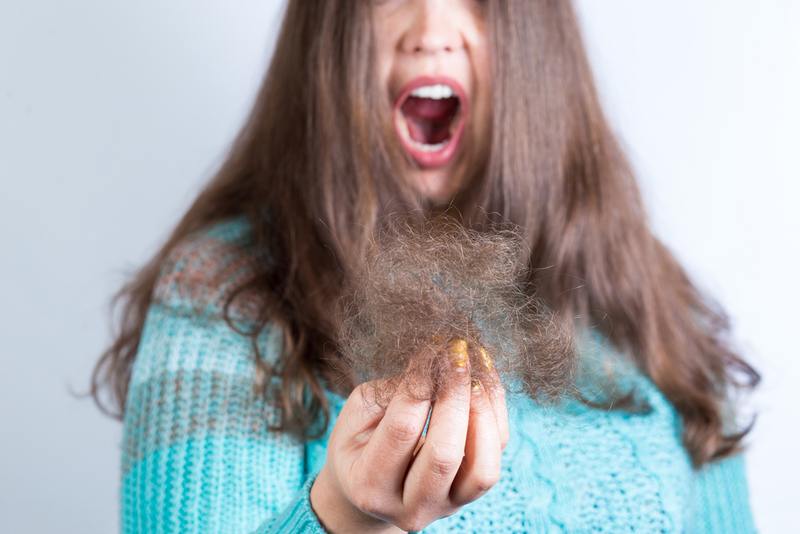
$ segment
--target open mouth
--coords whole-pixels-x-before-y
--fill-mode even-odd
[[[396,103],[394,114],[395,127],[406,149],[418,165],[423,168],[437,168],[447,165],[455,156],[463,133],[467,110],[467,101],[465,92],[456,81],[448,77],[421,77],[413,80],[405,86]]]

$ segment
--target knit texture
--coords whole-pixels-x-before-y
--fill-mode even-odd
[[[345,399],[329,393],[333,415],[326,435],[311,443],[268,430],[277,417],[273,405],[257,392],[255,359],[251,339],[230,327],[222,314],[227,303],[233,320],[245,323],[257,304],[257,296],[243,294],[230,301],[234,289],[251,276],[253,257],[241,251],[249,235],[246,223],[236,219],[195,235],[174,250],[156,287],[130,383],[122,449],[121,526],[122,533],[324,533],[308,503],[312,478],[325,462],[327,438]],[[632,387],[651,409],[640,414],[594,409],[576,401],[546,408],[522,397],[509,398],[511,440],[503,455],[501,481],[483,497],[450,517],[432,523],[424,532],[667,533],[729,533],[754,532],[741,456],[694,469],[681,443],[681,422],[675,410],[652,383],[589,334],[582,351],[589,361],[614,364],[618,387]],[[259,349],[268,360],[276,361],[281,349],[280,332],[267,328],[258,339]]]

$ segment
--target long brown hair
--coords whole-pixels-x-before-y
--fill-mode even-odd
[[[464,222],[510,222],[522,228],[531,251],[530,277],[553,310],[600,327],[618,349],[628,354],[680,412],[684,425],[683,441],[696,466],[737,452],[743,433],[732,433],[725,415],[730,386],[755,386],[759,375],[728,346],[728,324],[723,314],[700,294],[670,252],[651,233],[631,169],[602,112],[572,5],[568,0],[488,0],[487,5],[494,80],[493,111],[490,151],[470,165],[475,171],[453,203]],[[385,90],[374,83],[370,1],[341,0],[291,0],[288,7],[273,58],[253,111],[220,171],[195,202],[162,249],[119,294],[123,303],[120,333],[98,363],[91,382],[95,399],[108,386],[115,406],[124,411],[130,373],[157,278],[171,251],[191,233],[232,216],[246,216],[254,234],[247,253],[273,258],[259,263],[254,278],[238,290],[256,290],[261,296],[253,341],[269,322],[283,330],[284,352],[277,368],[269,368],[257,357],[262,369],[279,377],[281,386],[275,401],[280,409],[282,429],[303,435],[327,410],[322,386],[341,378],[343,363],[332,349],[336,329],[334,309],[348,270],[358,262],[366,243],[392,205],[411,210],[428,208],[404,179],[407,160],[393,132]]]

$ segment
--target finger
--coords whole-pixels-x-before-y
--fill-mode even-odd
[[[414,507],[422,504],[432,506],[449,501],[450,486],[457,473],[463,458],[469,419],[470,391],[470,377],[466,345],[464,341],[456,341],[451,345],[452,369],[454,379],[434,403],[425,441],[413,461],[404,485],[403,501],[405,506]]]
[[[493,388],[489,395],[491,399],[496,418],[501,446],[501,452],[504,451],[510,439],[510,434],[508,412],[505,396],[505,391],[501,383],[498,387]]]
[[[348,448],[357,447],[368,440],[369,436],[384,416],[384,411],[379,404],[370,399],[370,393],[365,391],[371,384],[362,384],[355,389],[348,398],[337,419],[337,423],[334,427],[329,443],[341,441]]]
[[[421,436],[430,411],[430,401],[419,401],[400,391],[391,401],[384,415],[364,449],[359,460],[359,468],[364,486],[387,495],[391,493],[399,498],[402,491],[404,478]]]
[[[488,396],[492,407],[495,414],[501,446],[501,451],[505,449],[510,437],[507,406],[505,398],[505,390],[490,357],[486,349],[480,348],[480,354],[484,370],[489,372],[484,374],[481,378],[483,389]]]
[[[469,418],[469,424],[465,447],[465,455],[456,477],[451,487],[450,498],[453,505],[462,506],[479,498],[498,482],[500,477],[502,448],[496,413],[486,389],[478,380],[473,381]]]
[[[417,456],[416,455],[424,443],[426,437],[424,433],[420,438],[413,452],[413,456]]]

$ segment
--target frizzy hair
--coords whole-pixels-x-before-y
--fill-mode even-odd
[[[577,361],[570,323],[551,313],[536,298],[527,276],[526,245],[515,228],[490,228],[480,232],[467,228],[446,217],[435,217],[428,221],[394,221],[372,240],[358,269],[351,274],[343,290],[341,324],[336,338],[340,353],[358,379],[370,383],[368,398],[385,407],[398,389],[417,399],[433,401],[458,378],[452,359],[461,347],[461,367],[469,370],[474,386],[488,388],[503,386],[510,392],[520,392],[540,402],[558,401],[575,390],[573,383]]]
[[[697,290],[676,260],[650,231],[633,173],[602,112],[570,0],[486,0],[487,26],[492,45],[493,97],[489,153],[478,152],[467,167],[473,170],[452,205],[466,226],[509,222],[520,227],[529,252],[529,283],[560,317],[577,317],[581,325],[599,328],[618,350],[628,355],[676,407],[683,420],[683,443],[696,466],[737,452],[744,432],[732,432],[727,416],[731,389],[756,385],[759,375],[728,345],[729,327],[725,316]],[[385,214],[398,209],[423,210],[428,207],[405,179],[409,162],[393,132],[389,102],[372,75],[374,62],[369,0],[290,0],[270,67],[253,110],[216,177],[199,196],[160,251],[119,294],[122,311],[118,336],[97,364],[91,383],[96,400],[107,387],[119,415],[124,408],[129,378],[157,278],[171,250],[193,232],[230,217],[246,215],[254,233],[247,253],[276,260],[259,262],[254,278],[239,290],[263,295],[252,340],[269,322],[283,330],[284,350],[279,368],[271,369],[258,357],[259,368],[278,377],[281,385],[275,402],[280,410],[282,429],[302,436],[327,412],[323,383],[345,393],[356,385],[354,380],[340,381],[348,366],[335,347],[338,302],[348,273],[355,270]]]

